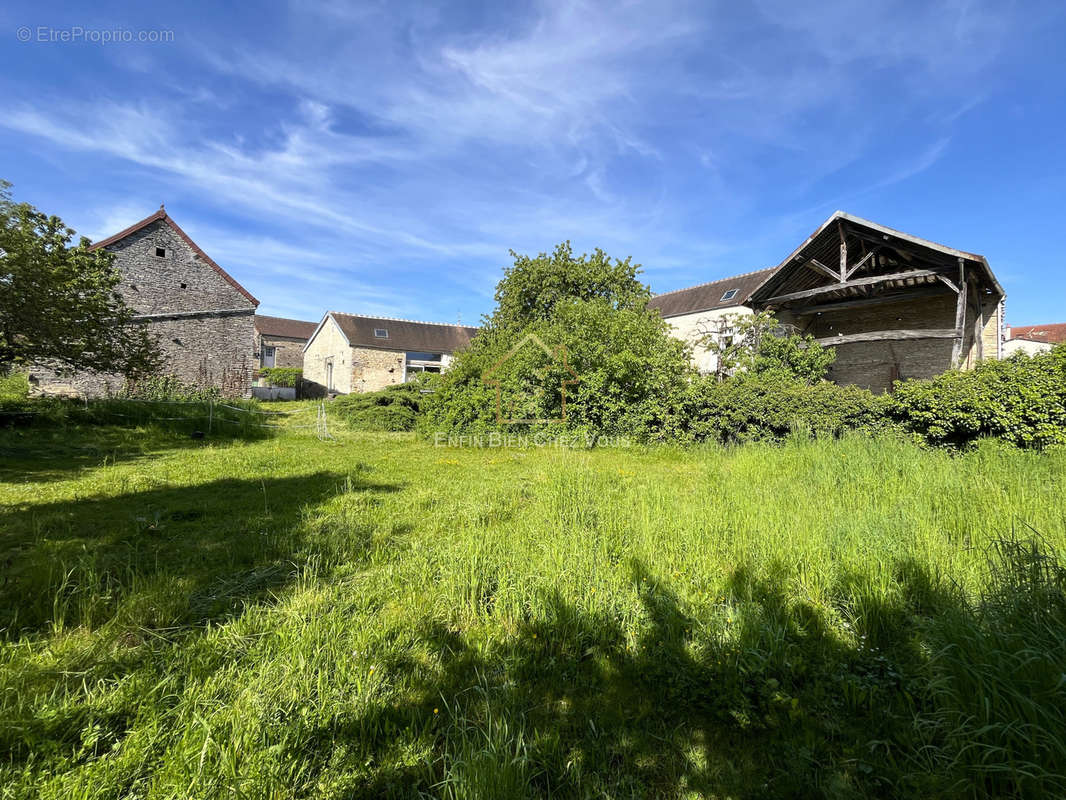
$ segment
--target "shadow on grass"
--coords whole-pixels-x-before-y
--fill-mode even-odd
[[[4,568],[0,583],[0,617],[5,637],[78,625],[94,627],[117,616],[132,627],[161,628],[201,623],[225,617],[246,603],[280,590],[295,574],[294,558],[305,547],[302,514],[340,492],[392,492],[400,487],[375,483],[362,477],[322,472],[282,478],[226,479],[188,486],[156,488],[113,495],[0,510],[0,561]]]
[[[631,572],[646,617],[634,641],[615,617],[582,610],[558,595],[551,597],[543,621],[528,624],[510,640],[487,642],[468,639],[438,623],[427,623],[417,634],[439,654],[440,670],[429,674],[424,664],[400,657],[384,665],[386,674],[409,682],[411,701],[354,716],[339,714],[332,724],[306,733],[311,746],[287,757],[313,760],[339,746],[350,749],[352,763],[381,765],[346,785],[350,797],[409,797],[424,792],[453,797],[775,797],[1042,796],[1043,790],[1065,785],[1047,745],[1010,737],[1011,717],[973,726],[1004,751],[983,766],[959,757],[972,736],[955,723],[973,717],[986,699],[946,677],[952,663],[929,655],[968,633],[989,630],[962,598],[910,561],[897,567],[897,592],[887,599],[868,590],[870,582],[854,575],[841,588],[838,610],[856,626],[856,637],[842,636],[825,622],[825,612],[786,596],[781,574],[758,578],[742,569],[731,577],[729,591],[712,618],[692,615],[664,583],[637,562]],[[1044,687],[1048,719],[1054,719],[1055,679],[1064,657],[1045,641],[1048,652],[1018,694]],[[431,752],[420,767],[399,767],[415,741]],[[1004,654],[990,644],[983,655],[991,673],[999,671]],[[952,623],[938,627],[926,615],[942,615]],[[1031,651],[1032,641],[1013,644],[1020,654]],[[1063,736],[1061,725],[1048,736]]]
[[[96,426],[75,428],[47,427],[0,429],[0,481],[12,483],[41,483],[74,478],[80,472],[105,466],[153,458],[164,452],[201,448],[220,441],[217,437],[199,439],[192,436],[193,425],[188,432],[150,426],[138,427]]]

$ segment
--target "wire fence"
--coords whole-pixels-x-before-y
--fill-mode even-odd
[[[236,406],[229,403],[210,401],[192,402],[188,401],[124,399],[85,401],[71,406],[94,418],[100,415],[126,420],[134,420],[145,423],[166,422],[205,422],[205,435],[210,435],[216,426],[237,425],[246,428],[285,430],[312,430],[321,440],[334,439],[329,430],[328,417],[324,402],[298,409],[286,410],[266,410]],[[0,416],[11,418],[56,417],[55,409],[38,410],[27,408],[15,410],[0,410]],[[164,416],[150,412],[156,406],[184,407],[192,412],[176,416]],[[128,413],[119,409],[126,404],[143,404],[147,413]],[[79,422],[77,417],[64,417],[64,421]]]

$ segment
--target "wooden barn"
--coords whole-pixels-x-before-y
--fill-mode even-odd
[[[838,355],[829,375],[835,382],[861,385],[876,391],[889,390],[896,379],[932,377],[954,367],[968,368],[981,359],[1001,357],[1003,290],[983,256],[951,248],[838,211],[783,261],[751,294],[748,303],[753,309],[774,311],[780,322],[794,326],[799,332],[813,334],[821,344],[834,347]]]

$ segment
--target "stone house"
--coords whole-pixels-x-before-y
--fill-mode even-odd
[[[439,372],[448,367],[452,353],[468,344],[478,329],[456,325],[346,314],[332,311],[326,314],[309,339],[303,351],[303,377],[325,391],[343,394],[376,391],[391,385],[405,382],[415,375],[424,372]]]
[[[952,367],[969,368],[982,359],[1003,357],[1003,291],[983,256],[951,248],[837,211],[776,267],[658,296],[649,301],[689,343],[724,314],[768,310],[793,331],[814,336],[822,345],[835,347],[837,356],[828,376],[838,383],[859,385],[877,392],[889,391],[896,379],[930,378]],[[714,355],[696,346],[693,358],[702,370],[714,369]]]
[[[113,253],[122,278],[117,290],[136,313],[135,321],[145,324],[158,341],[164,357],[163,373],[191,384],[219,387],[229,395],[248,395],[255,362],[254,312],[259,302],[211,258],[178,226],[162,207],[157,212],[93,246]],[[43,365],[30,370],[30,380],[35,393],[101,396],[120,390],[124,383],[121,375],[84,372],[62,377]]]
[[[303,348],[317,327],[317,323],[256,314],[254,318],[256,341],[256,354],[259,368],[280,367],[292,367],[303,368]]]

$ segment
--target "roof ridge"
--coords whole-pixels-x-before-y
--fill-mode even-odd
[[[374,320],[398,321],[447,327],[466,328],[473,328],[478,326],[473,326],[463,325],[459,323],[445,323],[394,317],[388,316],[379,316],[360,314],[352,314],[347,312],[331,311],[327,314],[335,314],[343,316]]]
[[[771,266],[713,280],[653,295],[653,298],[661,297],[672,294],[706,286],[730,280],[742,278],[762,272],[774,270],[776,267]]]
[[[311,321],[294,318],[285,317],[274,315],[260,314],[258,313],[254,315],[261,318],[279,319],[282,320],[299,322],[313,325],[317,325],[319,323]]]

